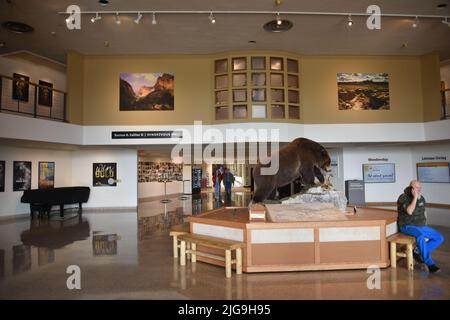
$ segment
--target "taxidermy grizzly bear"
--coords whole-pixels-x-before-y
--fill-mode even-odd
[[[297,179],[301,180],[302,184],[309,185],[323,184],[325,180],[324,174],[331,171],[331,160],[329,155],[325,148],[317,142],[304,138],[298,138],[279,149],[279,169],[277,173],[273,175],[261,175],[261,167],[269,167],[270,163],[263,165],[259,163],[255,168],[253,174],[256,190],[253,197],[253,202],[261,202],[267,199],[278,188],[286,185]]]

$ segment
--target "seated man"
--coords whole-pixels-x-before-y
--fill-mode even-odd
[[[421,259],[428,267],[430,273],[440,272],[440,268],[436,265],[431,256],[431,254],[444,240],[443,236],[433,228],[426,226],[425,205],[425,200],[421,193],[421,182],[414,180],[410,182],[409,187],[405,188],[404,193],[400,195],[397,201],[398,215],[398,225],[401,232],[408,235],[415,237],[418,249],[420,255],[415,254],[415,258],[420,261]]]

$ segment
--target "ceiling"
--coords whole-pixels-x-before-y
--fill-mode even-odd
[[[15,34],[0,27],[0,42],[5,42],[5,46],[0,49],[0,54],[20,50],[27,50],[61,62],[65,61],[67,50],[72,49],[85,54],[97,55],[134,54],[206,54],[237,50],[276,50],[292,52],[304,55],[420,55],[434,51],[438,51],[442,60],[450,59],[450,29],[438,19],[420,19],[418,28],[411,28],[412,19],[382,17],[382,30],[367,30],[364,17],[353,17],[354,24],[351,28],[346,25],[346,16],[288,16],[295,26],[287,32],[275,34],[264,31],[262,27],[265,22],[274,19],[274,15],[216,15],[217,22],[213,26],[206,15],[194,14],[190,15],[170,14],[157,16],[158,24],[152,25],[150,16],[146,14],[139,25],[132,23],[136,16],[121,16],[121,26],[115,24],[113,15],[106,16],[95,24],[89,22],[90,16],[83,16],[81,30],[71,31],[66,28],[64,17],[56,12],[65,11],[68,5],[77,4],[83,11],[124,10],[214,11],[312,11],[364,13],[367,6],[375,3],[380,6],[383,13],[450,16],[450,0],[323,0],[319,1],[303,0],[283,0],[281,6],[276,7],[274,0],[188,0],[129,0],[125,1],[111,0],[109,6],[101,7],[96,0],[0,0],[0,22],[14,20],[26,23],[36,28],[32,34]],[[448,8],[438,9],[436,4],[447,3]],[[103,45],[106,40],[110,46]]]

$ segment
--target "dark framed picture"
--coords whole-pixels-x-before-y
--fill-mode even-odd
[[[14,72],[13,77],[12,96],[14,100],[25,101],[23,102],[28,102],[29,98],[29,77],[21,74],[15,73]]]
[[[27,190],[31,189],[32,165],[32,162],[30,161],[14,161],[13,164],[13,191],[20,191]]]
[[[40,80],[39,80],[38,97],[38,104],[43,106],[52,107],[53,91],[52,89],[54,84]]]
[[[55,162],[39,162],[38,169],[38,188],[41,189],[47,189],[54,188],[55,170]]]
[[[5,174],[6,170],[5,165],[5,161],[0,161],[0,192],[4,192],[5,190]]]
[[[117,186],[117,163],[93,163],[93,187],[105,186],[112,187]]]

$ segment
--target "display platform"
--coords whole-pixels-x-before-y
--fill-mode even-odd
[[[362,269],[374,265],[381,268],[388,267],[390,263],[389,258],[388,245],[386,238],[397,232],[397,211],[371,208],[358,208],[357,213],[353,215],[353,208],[348,208],[348,212],[334,218],[317,216],[315,221],[308,214],[308,221],[282,222],[249,222],[248,207],[225,207],[200,214],[201,215],[190,217],[190,233],[245,242],[245,247],[243,251],[243,272],[252,272],[354,269]],[[199,261],[222,265],[222,262],[203,257],[198,257]],[[223,256],[223,252],[203,247],[203,251]]]

